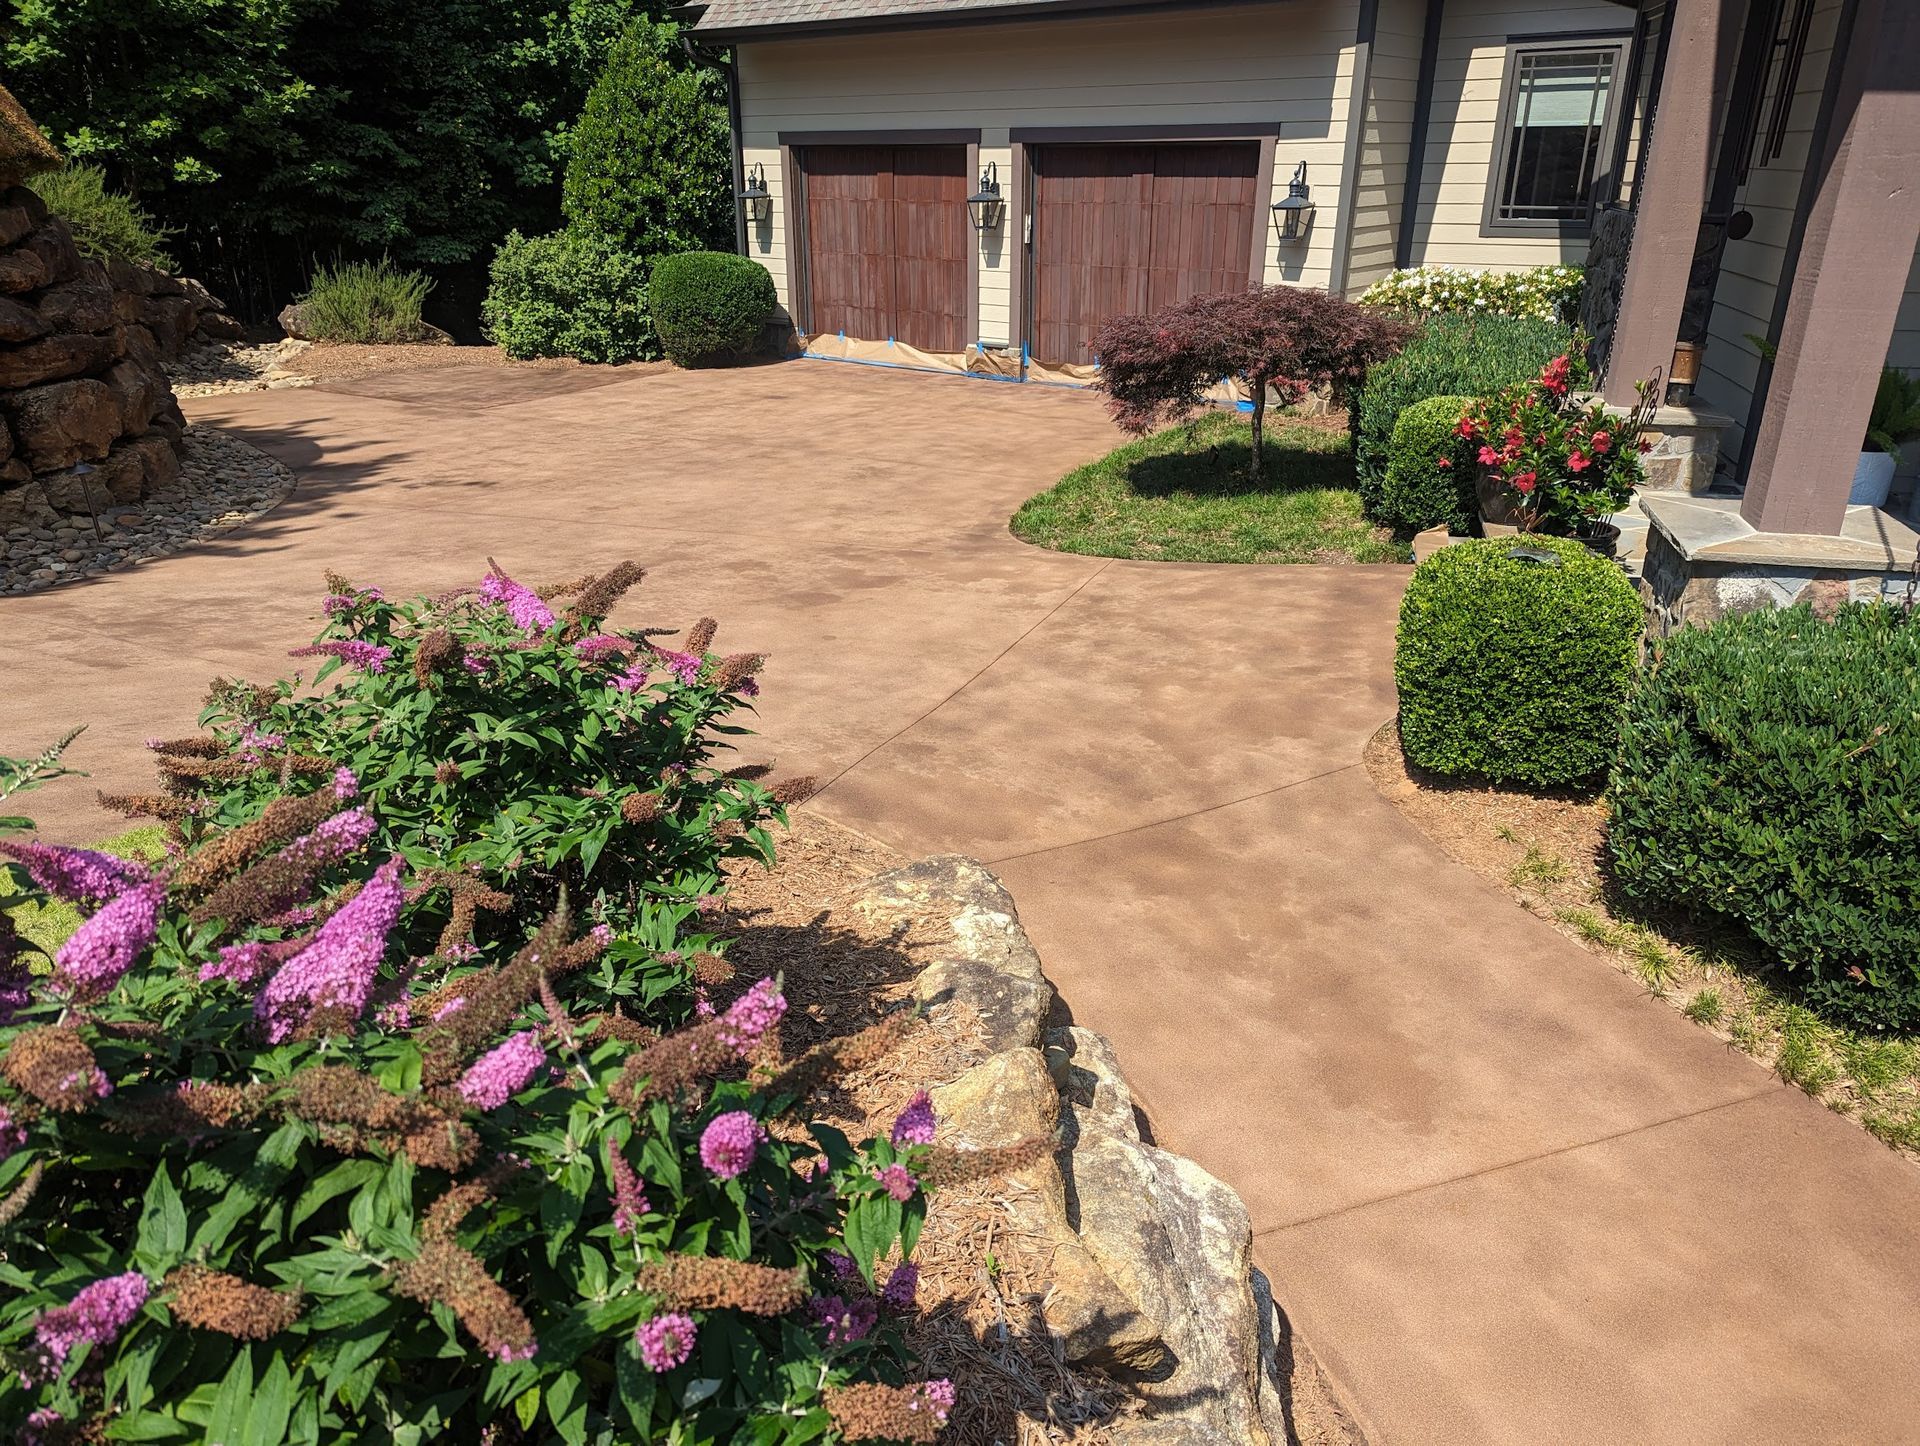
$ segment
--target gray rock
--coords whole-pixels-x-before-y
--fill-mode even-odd
[[[914,998],[929,1007],[951,1001],[967,1005],[979,1014],[988,1053],[1037,1048],[1053,1003],[1053,990],[1044,978],[1037,981],[997,971],[988,965],[969,959],[941,959],[924,969],[915,981]]]
[[[278,314],[277,321],[283,333],[289,338],[301,340],[312,340],[307,330],[307,310],[303,303],[291,303]]]

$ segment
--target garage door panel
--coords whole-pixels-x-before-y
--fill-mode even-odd
[[[1092,362],[1090,341],[1101,325],[1116,315],[1146,313],[1197,294],[1245,289],[1257,214],[1257,142],[1138,144],[1038,148],[1034,157],[1035,199],[1033,350],[1045,362]]]
[[[802,157],[806,186],[809,327],[819,333],[839,332],[869,340],[893,338],[931,352],[958,352],[965,347],[968,279],[965,148],[957,146],[837,146],[807,148]]]

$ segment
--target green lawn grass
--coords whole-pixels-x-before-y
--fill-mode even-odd
[[[1258,486],[1249,479],[1251,423],[1242,413],[1210,412],[1191,425],[1180,424],[1119,448],[1027,501],[1011,520],[1013,534],[1033,544],[1076,554],[1148,560],[1248,563],[1394,562],[1411,560],[1408,547],[1364,518],[1354,480],[1350,443],[1346,431],[1283,417],[1270,417],[1264,449],[1266,480]]]

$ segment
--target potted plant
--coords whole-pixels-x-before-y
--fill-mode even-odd
[[[1901,462],[1900,445],[1920,438],[1920,380],[1888,366],[1882,370],[1848,502],[1880,507],[1887,501],[1893,476]]]
[[[1611,416],[1598,400],[1577,401],[1574,387],[1585,380],[1584,363],[1564,354],[1548,364],[1537,378],[1476,402],[1459,420],[1458,434],[1478,446],[1477,492],[1483,528],[1488,534],[1534,532],[1581,538],[1600,551],[1610,553],[1619,531],[1607,519],[1627,503],[1642,476],[1640,422]]]

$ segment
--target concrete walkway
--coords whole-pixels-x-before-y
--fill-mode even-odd
[[[1005,531],[1017,502],[1116,440],[1095,400],[1070,393],[802,362],[741,373],[418,372],[192,403],[196,417],[231,425],[300,471],[295,497],[247,531],[133,572],[0,605],[0,748],[24,753],[75,720],[92,724],[71,758],[96,778],[29,800],[50,835],[80,840],[112,826],[82,799],[149,781],[139,739],[189,728],[210,673],[273,676],[314,629],[323,568],[410,593],[473,581],[489,555],[528,579],[577,574],[629,555],[654,569],[620,621],[680,625],[713,612],[723,648],[769,650],[761,743],[788,769],[833,779],[816,807],[911,853],[966,850],[999,869],[1077,1020],[1112,1035],[1159,1133],[1245,1194],[1280,1301],[1380,1442],[1883,1442],[1920,1440],[1920,1171],[1708,1035],[1442,857],[1375,793],[1360,763],[1363,742],[1394,711],[1390,649],[1403,568],[1242,568],[1110,562],[1030,550]]]

